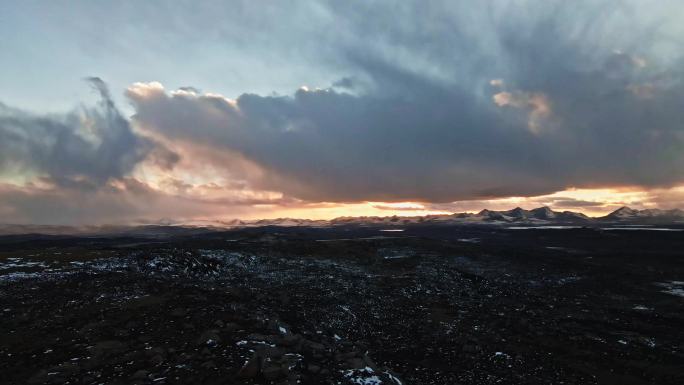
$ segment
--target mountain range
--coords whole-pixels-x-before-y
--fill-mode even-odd
[[[38,234],[59,235],[79,234],[84,235],[122,235],[160,237],[179,235],[188,235],[206,231],[218,231],[227,229],[270,226],[285,227],[381,226],[392,227],[414,225],[484,225],[517,226],[521,225],[538,226],[570,225],[574,226],[633,225],[684,225],[684,210],[678,209],[665,210],[659,209],[650,209],[638,210],[627,207],[622,207],[602,217],[590,217],[582,213],[569,211],[555,211],[548,207],[541,207],[529,210],[518,207],[510,210],[499,211],[485,209],[477,213],[459,213],[439,215],[415,216],[376,216],[340,217],[329,220],[319,220],[287,218],[252,220],[241,220],[237,219],[224,221],[212,220],[176,221],[165,219],[154,223],[132,226],[61,226],[0,224],[0,235]]]
[[[570,211],[555,211],[546,206],[528,210],[517,207],[511,210],[499,211],[485,209],[477,213],[457,213],[446,215],[408,216],[366,217],[339,217],[328,221],[284,218],[241,223],[241,225],[252,226],[272,225],[277,226],[320,226],[343,225],[400,225],[423,224],[498,224],[502,225],[513,224],[554,225],[561,224],[584,225],[617,223],[622,224],[684,224],[684,210],[677,209],[669,210],[651,209],[639,210],[623,207],[601,217],[590,217],[582,213]]]
[[[231,227],[238,226],[322,226],[345,225],[399,225],[440,223],[447,224],[475,224],[479,223],[488,224],[512,224],[517,223],[542,224],[579,224],[606,223],[661,224],[684,223],[684,210],[677,209],[669,210],[651,209],[639,210],[623,207],[601,217],[590,217],[582,213],[570,211],[555,211],[548,207],[541,207],[529,210],[517,207],[511,210],[499,211],[485,209],[477,213],[458,213],[443,215],[411,216],[385,216],[340,217],[330,220],[318,220],[282,218],[252,221],[244,221],[236,220],[222,223]]]

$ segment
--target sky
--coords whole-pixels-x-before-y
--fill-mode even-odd
[[[476,1],[177,1],[0,1],[0,217],[4,223],[61,224],[151,223],[166,220],[296,217],[318,219],[349,215],[418,215],[542,206],[601,215],[624,205],[636,208],[684,208],[684,3],[678,0]]]

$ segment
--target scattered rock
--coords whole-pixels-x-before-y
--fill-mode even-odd
[[[241,368],[238,373],[238,377],[243,378],[255,378],[259,373],[261,365],[261,360],[258,356],[254,356],[248,360]]]
[[[283,376],[283,372],[280,366],[271,366],[264,368],[262,371],[263,376],[268,380],[274,380],[279,378]]]
[[[137,371],[130,377],[133,379],[145,379],[149,377],[150,372],[146,370],[142,370],[142,369]]]

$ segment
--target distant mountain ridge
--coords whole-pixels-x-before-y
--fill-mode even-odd
[[[238,226],[324,226],[347,225],[400,225],[423,224],[524,224],[545,225],[562,224],[585,225],[608,223],[654,224],[661,223],[684,223],[684,210],[678,209],[669,210],[651,209],[637,210],[626,207],[620,208],[605,216],[599,217],[590,217],[580,212],[566,211],[555,211],[545,206],[529,210],[518,207],[513,209],[500,211],[485,209],[477,213],[470,213],[466,212],[440,215],[414,216],[385,216],[340,217],[330,220],[319,220],[284,218],[250,221],[226,222],[223,223]]]
[[[680,220],[684,219],[684,210],[678,209],[665,210],[659,209],[651,209],[637,210],[624,206],[603,217],[599,217],[600,220],[619,221],[642,220]]]
[[[369,226],[390,226],[420,224],[498,224],[502,225],[511,224],[550,225],[556,224],[579,225],[585,225],[609,223],[631,223],[636,224],[659,223],[684,223],[684,210],[677,209],[669,210],[651,209],[637,210],[626,207],[622,207],[605,216],[599,217],[590,217],[580,212],[566,211],[556,211],[546,206],[528,210],[518,207],[508,210],[500,211],[485,209],[477,213],[464,212],[449,214],[418,216],[379,216],[339,217],[329,220],[320,220],[289,218],[283,218],[252,220],[242,220],[194,222],[194,225],[201,225],[223,227],[250,227],[273,226],[290,227],[295,226],[314,227],[352,225]]]
[[[0,225],[0,235],[43,234],[47,235],[128,236],[165,237],[177,235],[188,235],[212,231],[223,231],[228,229],[271,226],[280,227],[368,226],[389,227],[416,225],[498,225],[502,226],[517,225],[544,226],[562,225],[583,226],[622,225],[684,225],[684,210],[678,209],[665,210],[659,209],[637,210],[624,206],[602,217],[590,217],[582,213],[570,211],[555,211],[545,206],[529,210],[518,207],[513,209],[500,211],[485,209],[477,213],[461,213],[419,216],[384,216],[339,217],[329,220],[320,220],[289,218],[250,220],[209,220],[175,221],[166,218],[157,222],[133,226],[79,226],[23,225]]]

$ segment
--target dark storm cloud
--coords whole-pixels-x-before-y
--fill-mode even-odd
[[[406,207],[401,206],[386,204],[375,204],[371,206],[376,209],[382,210],[395,211],[414,211],[425,210],[425,208],[421,206],[404,206]]]
[[[109,180],[123,177],[145,158],[151,156],[158,162],[169,166],[175,162],[177,156],[148,139],[133,132],[128,120],[122,116],[113,103],[106,85],[101,79],[94,77],[86,79],[100,95],[101,99],[96,107],[85,107],[69,113],[56,115],[39,115],[19,110],[0,104],[0,174],[19,175],[32,174],[48,178],[50,182],[64,186],[79,186],[85,188],[96,188]]]
[[[239,153],[270,172],[254,183],[308,200],[346,201],[363,200],[418,200],[439,202],[481,198],[542,195],[568,187],[631,186],[665,186],[684,182],[684,87],[679,35],[669,27],[668,7],[650,7],[640,2],[577,2],[488,2],[446,3],[405,2],[388,13],[386,5],[333,3],[330,8],[338,19],[337,53],[328,57],[349,74],[329,89],[298,90],[293,96],[262,96],[244,93],[233,103],[219,97],[130,90],[129,94],[141,125],[171,139],[195,142]]]
[[[551,202],[554,207],[566,208],[567,207],[594,207],[603,206],[604,202],[591,201],[574,199],[570,198],[564,198],[554,198]]]

